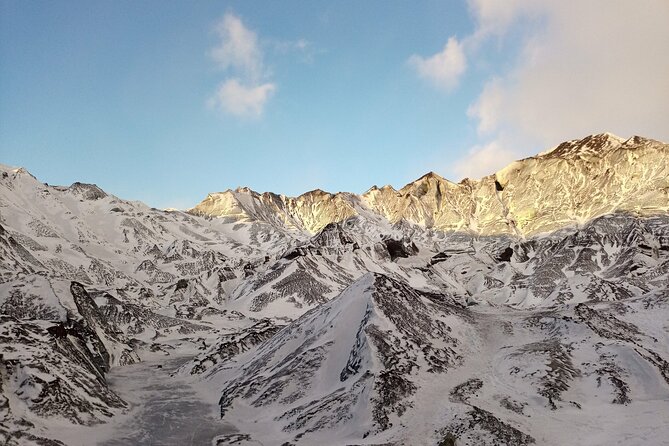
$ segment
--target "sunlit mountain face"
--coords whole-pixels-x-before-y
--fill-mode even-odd
[[[250,445],[383,445],[664,444],[669,433],[669,221],[669,145],[645,138],[599,134],[563,143],[536,156],[514,162],[492,175],[454,183],[431,172],[398,190],[390,186],[374,186],[362,194],[313,191],[294,197],[242,188],[212,193],[191,209],[166,211],[110,195],[93,184],[75,183],[68,187],[45,185],[23,168],[0,167],[0,443],[11,445],[175,445],[179,444]]]

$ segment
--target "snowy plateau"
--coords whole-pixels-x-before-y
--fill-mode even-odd
[[[76,183],[68,187],[45,185],[26,170],[0,165],[0,444],[15,445],[497,445],[669,445],[669,145],[645,138],[601,134],[567,142],[481,179],[452,183],[432,172],[398,190],[375,186],[362,195],[313,191],[294,198],[242,188],[211,194],[189,211],[161,210],[110,195],[95,185]]]

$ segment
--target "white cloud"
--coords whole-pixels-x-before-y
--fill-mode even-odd
[[[450,37],[442,51],[427,58],[417,55],[412,55],[407,62],[418,72],[419,76],[431,82],[436,86],[445,90],[450,90],[455,87],[466,70],[467,66],[467,61],[462,44],[454,37]]]
[[[267,83],[259,85],[244,86],[237,78],[232,78],[227,80],[220,85],[215,94],[209,101],[209,106],[213,108],[219,109],[229,114],[239,117],[258,117],[262,115],[266,103],[277,88],[273,83]]]
[[[669,3],[663,0],[636,2],[620,0],[595,0],[583,2],[520,0],[501,2],[490,0],[472,0],[469,5],[478,27],[470,39],[478,40],[472,51],[484,52],[486,43],[505,43],[504,36],[515,30],[522,30],[519,49],[508,70],[494,75],[468,110],[468,115],[477,121],[479,132],[497,141],[503,135],[510,135],[529,144],[520,148],[525,152],[538,146],[548,147],[564,140],[609,130],[624,137],[636,134],[669,141],[669,128],[666,124],[669,111],[669,31],[665,21],[669,14]]]
[[[471,60],[483,57],[491,51],[503,51],[513,54],[503,71],[493,72],[476,99],[468,108],[467,115],[475,121],[482,143],[473,147],[449,169],[454,176],[476,178],[494,173],[516,159],[537,153],[563,141],[609,130],[623,137],[638,135],[669,141],[669,128],[666,124],[669,111],[669,31],[665,21],[669,14],[669,3],[664,0],[633,2],[622,0],[592,0],[584,2],[565,2],[546,0],[469,0],[469,8],[476,24],[474,32],[461,41],[465,56]]]
[[[527,17],[536,18],[540,13],[542,6],[545,2],[541,0],[530,1],[526,0],[507,0],[503,1],[495,0],[469,0],[469,9],[476,22],[476,29],[473,35],[466,39],[472,39],[479,43],[479,41],[492,36],[503,36],[509,29],[521,17]]]
[[[221,69],[234,74],[221,83],[214,94],[206,101],[209,107],[239,118],[257,118],[262,115],[266,104],[276,90],[276,85],[269,79],[270,75],[264,67],[264,56],[258,41],[257,34],[246,27],[240,18],[228,12],[216,26],[216,31],[220,39],[219,44],[208,53]]]
[[[218,64],[221,69],[226,70],[230,67],[240,71],[251,79],[255,80],[261,77],[263,68],[263,55],[258,44],[258,39],[256,33],[248,29],[243,23],[240,18],[228,12],[216,26],[216,31],[220,39],[219,44],[210,51],[210,55],[214,61]]]
[[[472,147],[465,156],[455,162],[451,169],[456,178],[460,179],[467,178],[477,179],[487,175],[493,174],[518,158],[518,154],[514,151],[506,148],[499,141],[494,141],[485,145]]]
[[[467,111],[467,115],[478,120],[478,125],[477,127],[479,134],[486,134],[497,128],[500,117],[499,114],[500,106],[503,102],[503,90],[498,79],[493,79],[486,84],[483,91],[476,102],[470,105]]]

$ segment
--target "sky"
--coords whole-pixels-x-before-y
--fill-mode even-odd
[[[453,181],[491,174],[516,159],[530,156],[568,140],[606,131],[625,137],[640,135],[669,142],[669,2],[604,0],[574,2],[537,0],[401,1],[160,1],[38,1],[0,0],[0,164],[25,167],[42,181],[65,186],[77,181],[94,183],[115,195],[160,207],[190,208],[211,193],[241,186],[295,196],[313,189],[362,193],[373,185],[400,187],[431,170]]]

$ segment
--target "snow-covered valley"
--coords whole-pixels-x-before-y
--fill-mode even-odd
[[[54,431],[53,435],[65,443],[75,445],[83,445],[99,444],[103,446],[140,445],[193,445],[210,444],[213,437],[234,433],[234,428],[219,419],[216,403],[206,396],[206,391],[187,378],[174,373],[184,363],[192,359],[192,355],[166,360],[148,361],[113,369],[107,376],[108,385],[129,405],[127,412],[104,424],[92,426],[82,426],[64,431]]]
[[[190,211],[164,211],[111,196],[94,185],[48,186],[22,169],[0,166],[0,440],[9,445],[144,444],[332,445],[665,444],[669,434],[669,170],[669,146],[656,141],[603,134],[564,143],[541,155],[516,162],[496,174],[455,184],[431,173],[400,189],[374,187],[362,195],[313,191],[296,198],[241,189],[212,194]]]

